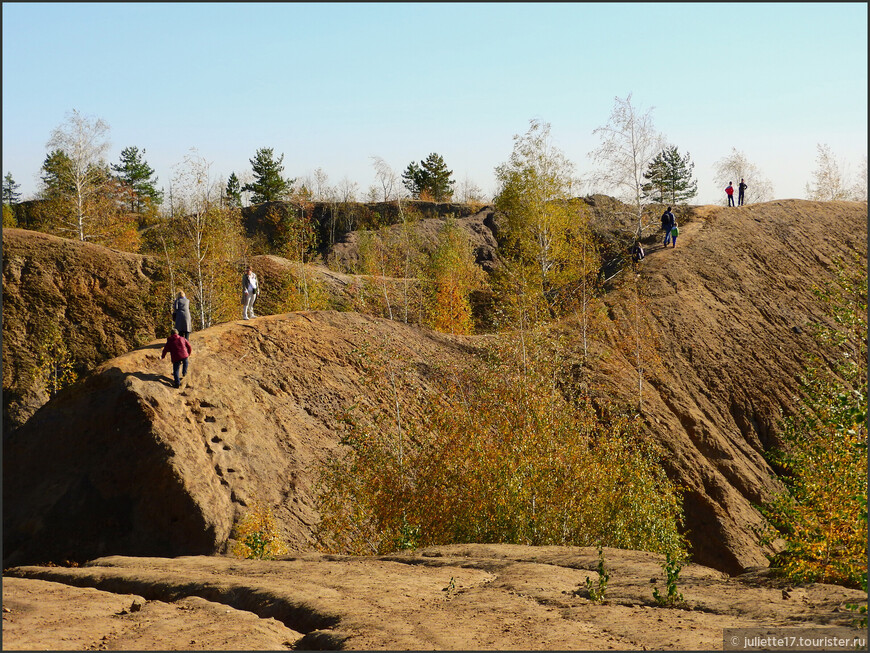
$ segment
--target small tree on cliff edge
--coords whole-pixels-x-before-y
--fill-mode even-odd
[[[450,179],[452,171],[448,170],[442,157],[436,153],[432,153],[418,165],[413,162],[409,164],[402,176],[404,185],[415,199],[430,199],[437,202],[450,201],[453,195],[454,180]]]
[[[66,207],[63,223],[64,231],[82,241],[95,237],[93,222],[97,221],[93,211],[93,200],[104,190],[107,178],[104,156],[109,147],[108,135],[110,126],[101,119],[87,118],[74,109],[67,117],[64,123],[54,130],[47,144],[50,154],[45,163],[58,163],[51,168],[51,178],[57,182],[51,189],[56,199]]]
[[[649,181],[642,188],[645,196],[655,202],[675,204],[682,204],[697,195],[697,181],[692,178],[694,165],[688,154],[681,156],[676,146],[669,146],[661,151],[650,163],[643,177]]]
[[[285,179],[282,175],[284,169],[283,164],[283,153],[276,161],[272,148],[259,148],[255,154],[255,158],[249,160],[251,164],[255,178],[253,182],[245,185],[241,190],[252,192],[251,202],[255,204],[280,200],[287,196],[295,180]]]
[[[816,160],[817,166],[813,173],[812,183],[806,183],[807,199],[818,201],[852,200],[853,194],[848,185],[847,177],[844,171],[845,167],[837,161],[829,145],[819,143],[817,147],[818,154]]]

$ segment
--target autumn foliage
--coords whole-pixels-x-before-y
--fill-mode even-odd
[[[837,282],[817,291],[829,310],[829,322],[817,330],[818,337],[830,347],[834,360],[833,367],[818,359],[811,359],[801,380],[802,396],[798,398],[796,412],[784,421],[782,449],[772,452],[771,459],[782,471],[781,478],[787,489],[763,509],[773,529],[767,537],[778,536],[786,540],[786,548],[773,559],[773,565],[796,582],[830,582],[866,588],[867,560],[867,278],[866,260],[856,256],[853,265],[838,264]]]
[[[236,557],[250,559],[264,559],[271,560],[288,552],[288,547],[279,534],[271,509],[261,502],[255,502],[244,516],[236,524],[233,533],[237,541],[233,547],[233,553]]]
[[[528,544],[599,545],[666,552],[685,550],[680,532],[681,506],[677,490],[661,471],[658,447],[642,437],[633,413],[608,404],[595,404],[587,394],[573,392],[552,340],[542,331],[524,335],[524,345],[517,336],[498,337],[489,348],[486,362],[472,369],[442,369],[441,390],[422,393],[420,418],[409,420],[392,411],[351,411],[342,441],[346,449],[323,468],[320,484],[318,539],[323,550],[356,554],[382,553],[403,548],[459,542],[495,542]],[[366,365],[371,375],[384,379],[387,359],[369,359]],[[534,348],[527,367],[522,366],[521,347]]]

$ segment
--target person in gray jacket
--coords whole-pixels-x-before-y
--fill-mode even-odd
[[[186,297],[184,291],[180,290],[177,295],[177,298],[173,301],[172,314],[174,325],[180,336],[186,339],[189,337],[192,327],[191,316],[189,306],[189,301]]]

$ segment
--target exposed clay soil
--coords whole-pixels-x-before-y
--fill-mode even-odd
[[[677,587],[685,599],[675,607],[660,607],[652,598],[653,587],[666,594],[661,555],[604,548],[608,581],[603,604],[591,602],[584,587],[587,576],[597,585],[597,551],[589,548],[494,545],[453,545],[378,557],[304,555],[278,561],[243,561],[221,557],[142,558],[108,557],[79,568],[22,567],[7,571],[3,589],[3,649],[220,650],[344,649],[360,650],[722,650],[724,628],[848,627],[853,616],[844,605],[867,597],[863,592],[818,583],[797,589],[761,570],[734,577],[692,563],[681,571]]]
[[[685,488],[686,519],[694,562],[681,576],[684,607],[663,609],[653,603],[651,578],[664,590],[659,555],[606,549],[611,576],[605,605],[592,604],[585,596],[585,576],[595,577],[597,554],[592,549],[467,545],[375,558],[325,557],[312,552],[314,466],[337,446],[337,415],[355,400],[374,405],[390,400],[364,383],[359,354],[389,342],[400,354],[412,383],[432,383],[432,362],[473,356],[481,337],[452,337],[355,312],[299,312],[221,324],[194,334],[191,373],[180,391],[170,387],[170,364],[158,357],[163,341],[131,344],[154,326],[148,313],[121,330],[107,317],[111,301],[147,291],[144,259],[25,233],[11,256],[4,239],[4,305],[14,309],[4,321],[4,388],[19,387],[6,353],[26,346],[15,325],[25,334],[43,317],[77,314],[69,342],[85,341],[90,328],[111,358],[55,398],[19,405],[20,428],[4,437],[4,564],[21,565],[124,553],[83,567],[23,566],[4,570],[3,649],[273,649],[282,648],[425,649],[721,649],[723,627],[849,624],[845,602],[866,599],[866,594],[825,584],[789,589],[765,572],[766,552],[752,530],[761,522],[755,507],[779,488],[762,453],[776,442],[778,416],[789,407],[806,353],[818,350],[808,327],[824,315],[811,287],[832,277],[834,261],[854,250],[866,258],[867,204],[843,202],[820,203],[789,200],[733,209],[694,206],[682,219],[678,247],[662,249],[651,235],[639,279],[644,286],[646,319],[659,337],[660,361],[647,370],[643,397],[646,428],[665,447],[667,472]],[[612,282],[602,337],[611,350],[581,372],[614,396],[632,402],[638,385],[630,353],[617,347],[633,292],[632,277],[623,275]],[[166,558],[227,551],[232,524],[257,495],[275,508],[280,530],[296,551],[292,560],[256,563],[215,556]],[[321,270],[340,296],[357,282],[352,276]],[[560,325],[577,343],[578,325],[571,318]]]

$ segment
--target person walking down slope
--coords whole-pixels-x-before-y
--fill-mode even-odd
[[[676,222],[675,217],[669,205],[661,218],[662,231],[664,232],[663,248],[668,246],[671,230]]]
[[[180,290],[177,295],[177,298],[173,301],[172,316],[175,329],[178,331],[179,335],[186,339],[188,338],[192,329],[192,325],[188,299],[187,299],[183,290]]]
[[[178,330],[173,328],[162,351],[161,359],[165,358],[166,354],[169,352],[173,367],[174,388],[179,388],[181,379],[187,374],[189,357],[192,352],[192,347],[187,339],[179,335]]]
[[[733,207],[734,205],[734,200],[733,195],[734,191],[731,180],[725,190],[727,196],[727,200],[728,204],[726,205]]]
[[[744,202],[744,196],[746,188],[748,187],[743,178],[742,177],[740,183],[738,187],[738,206],[743,206]]]
[[[253,310],[253,305],[259,293],[258,280],[250,265],[248,265],[242,277],[242,305],[243,319],[247,320],[256,317]]]
[[[675,248],[677,238],[679,234],[679,230],[676,221],[675,221],[671,230],[670,235],[672,243],[672,247]]]

